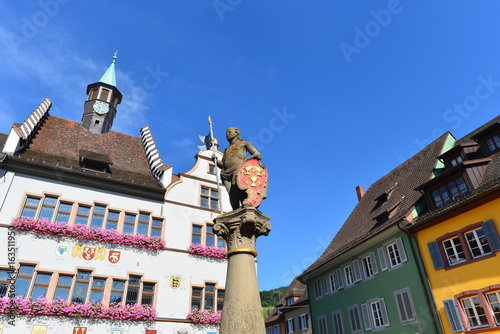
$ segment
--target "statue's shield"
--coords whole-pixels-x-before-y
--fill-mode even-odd
[[[258,159],[249,159],[242,164],[239,168],[237,178],[237,184],[239,188],[247,193],[247,197],[243,203],[243,206],[251,206],[258,207],[262,200],[266,198],[266,193],[268,182],[268,173],[266,168],[262,165]]]

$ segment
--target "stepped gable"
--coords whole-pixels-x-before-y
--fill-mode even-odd
[[[301,276],[317,268],[323,264],[345,252],[371,237],[392,226],[409,215],[423,195],[414,188],[430,179],[437,164],[437,158],[442,152],[445,142],[451,133],[447,132],[426,147],[370,186],[325,251]],[[387,219],[377,219],[387,214]]]
[[[41,127],[36,133],[28,147],[18,153],[13,157],[27,162],[48,165],[58,169],[69,170],[87,175],[93,175],[154,188],[162,188],[152,174],[145,153],[141,138],[113,131],[103,134],[92,133],[83,128],[81,123],[50,115],[44,121]],[[82,156],[109,164],[109,172],[105,173],[81,167],[80,164]]]

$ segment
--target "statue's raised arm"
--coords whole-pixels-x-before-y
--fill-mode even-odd
[[[266,198],[267,183],[268,181],[267,171],[261,163],[261,154],[251,143],[242,139],[239,131],[236,127],[231,127],[226,130],[226,137],[230,145],[225,151],[221,161],[217,161],[217,165],[221,170],[221,179],[229,194],[232,209],[234,210],[243,206],[251,206],[258,207],[263,199]],[[251,155],[248,158],[247,153]]]

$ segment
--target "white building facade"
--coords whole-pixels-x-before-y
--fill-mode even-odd
[[[188,317],[194,307],[213,314],[212,319],[222,309],[227,265],[223,248],[225,243],[212,232],[212,221],[220,212],[218,200],[221,196],[224,207],[230,207],[226,190],[217,186],[211,151],[199,151],[195,158],[195,165],[189,172],[172,175],[172,167],[162,161],[148,126],[143,127],[139,137],[113,132],[111,126],[122,97],[115,84],[114,61],[99,82],[89,85],[81,123],[53,116],[49,112],[52,102],[47,98],[22,124],[14,124],[9,134],[0,134],[0,246],[0,329],[0,334],[27,333],[113,333],[147,333],[218,333],[218,326],[213,324],[198,324]]]

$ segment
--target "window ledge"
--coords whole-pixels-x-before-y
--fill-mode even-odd
[[[483,255],[483,256],[468,260],[452,265],[447,266],[444,268],[446,271],[461,267],[467,265],[477,262],[497,256],[496,255],[496,253],[489,253],[491,254]]]

